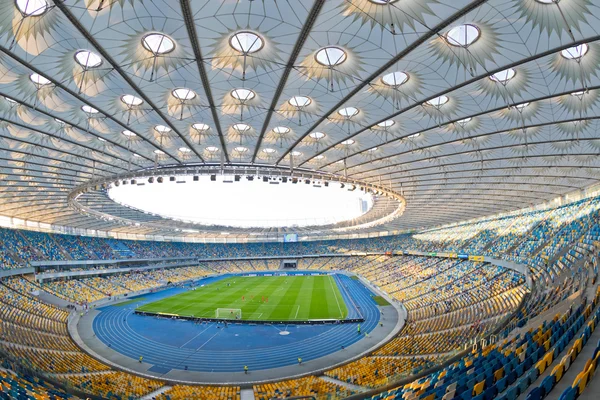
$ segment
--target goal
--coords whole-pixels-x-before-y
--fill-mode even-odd
[[[225,319],[240,320],[242,317],[242,313],[241,309],[227,308],[217,308],[215,318],[220,319]]]

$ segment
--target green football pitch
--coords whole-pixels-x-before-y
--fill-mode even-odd
[[[320,319],[344,319],[348,314],[348,310],[333,276],[298,276],[237,276],[223,279],[201,287],[141,306],[138,311],[202,318],[216,318],[216,309],[241,309],[241,320],[302,321]],[[229,310],[220,311],[220,318],[235,319],[235,314],[228,315]]]

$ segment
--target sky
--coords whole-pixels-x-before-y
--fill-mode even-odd
[[[244,176],[240,182],[225,183],[220,175],[215,182],[211,182],[209,176],[200,176],[198,182],[193,182],[191,176],[181,176],[173,183],[166,176],[163,183],[148,184],[146,179],[142,185],[123,185],[109,189],[110,198],[121,204],[165,217],[208,225],[219,225],[237,227],[270,227],[324,225],[355,218],[363,214],[360,201],[367,201],[367,211],[372,205],[372,197],[358,190],[351,192],[340,188],[340,183],[330,183],[329,187],[317,187],[300,182],[296,184],[288,183],[272,184],[264,182],[256,177],[254,181],[247,181]]]

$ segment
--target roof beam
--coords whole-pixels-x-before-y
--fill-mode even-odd
[[[204,65],[204,61],[201,50],[200,48],[193,16],[190,5],[190,0],[180,0],[181,10],[194,54],[201,81],[206,95],[214,122],[216,130],[219,136],[220,142],[222,147],[222,151],[226,161],[229,162],[229,157],[216,106],[213,98],[209,79]]]
[[[302,140],[330,115],[340,108],[351,98],[362,90],[380,75],[422,44],[427,42],[431,37],[436,35],[441,30],[461,17],[487,1],[488,0],[474,0],[466,7],[459,10],[448,18],[442,21],[417,39],[403,50],[397,54],[372,74],[360,83],[337,103],[334,107],[324,114],[301,136],[297,139],[291,147],[277,160],[276,164],[280,163],[290,151],[294,149]]]
[[[300,32],[297,39],[284,70],[282,74],[268,110],[256,144],[252,160],[253,163],[255,160],[264,136],[266,132],[272,116],[275,111],[281,95],[284,89],[290,74],[294,67],[299,54],[302,49],[315,22],[326,0],[315,0],[312,7]]]
[[[198,157],[202,162],[205,161],[186,137],[180,132],[154,103],[133,81],[127,74],[90,33],[83,26],[76,17],[72,14],[63,0],[53,0],[54,3],[71,23],[100,54],[122,78],[154,111],[183,141]],[[161,145],[157,147],[179,163],[181,163],[178,158],[168,153]]]

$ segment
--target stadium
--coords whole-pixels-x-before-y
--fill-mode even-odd
[[[595,374],[600,358],[600,289],[598,281],[600,245],[600,0],[0,0],[0,399],[21,400],[286,400],[567,400],[600,398],[600,379]]]

